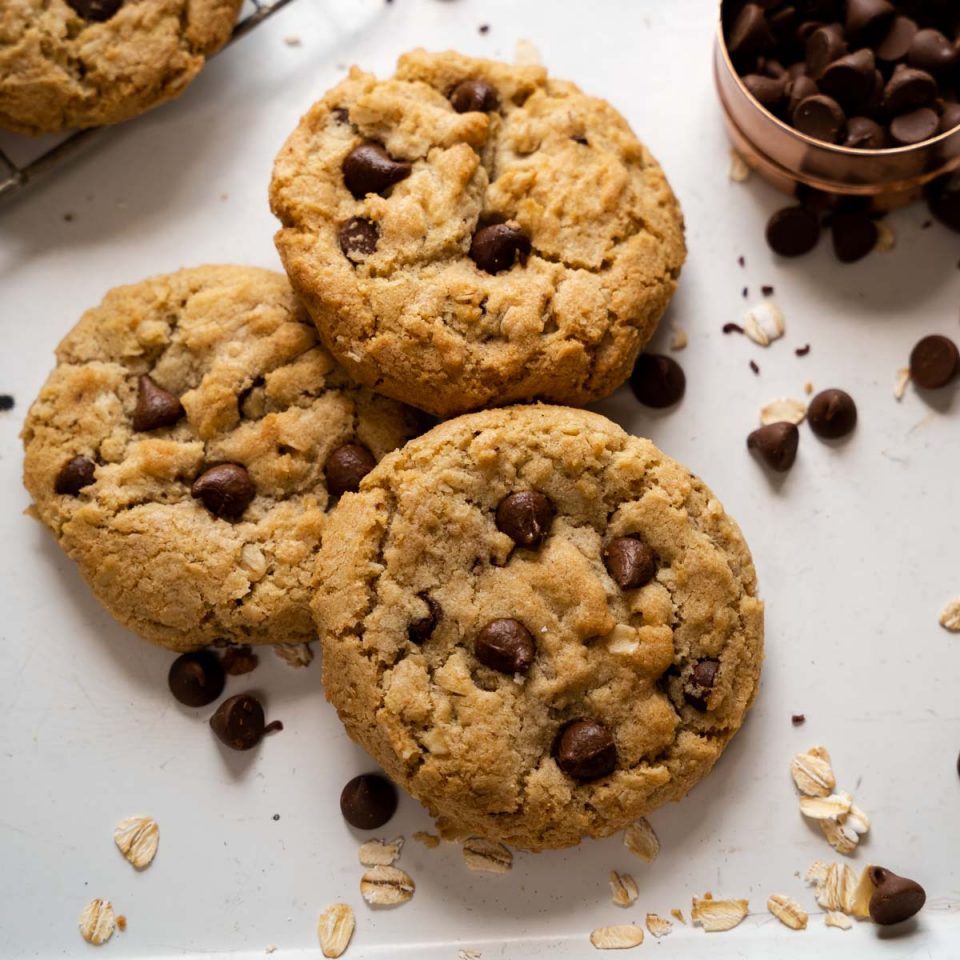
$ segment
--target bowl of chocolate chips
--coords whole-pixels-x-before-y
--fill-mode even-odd
[[[715,63],[716,80],[731,140],[745,161],[772,183],[791,194],[808,190],[843,198],[856,198],[878,211],[913,202],[960,166],[960,0],[725,0],[721,4]]]

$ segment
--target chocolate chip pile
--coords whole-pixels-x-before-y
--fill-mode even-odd
[[[743,83],[759,103],[804,134],[818,140],[863,151],[917,144],[960,126],[960,7],[952,0],[788,0],[728,4],[725,13],[725,33],[728,50]]]

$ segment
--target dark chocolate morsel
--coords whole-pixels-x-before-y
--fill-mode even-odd
[[[857,408],[852,398],[845,391],[832,388],[819,393],[812,399],[807,412],[807,421],[816,435],[823,438],[834,439],[848,435],[855,428],[857,420]]]
[[[219,659],[215,653],[207,650],[187,653],[176,658],[172,664],[168,673],[168,685],[173,695],[179,702],[192,707],[206,706],[218,698],[224,689],[225,681],[224,670]]]
[[[342,815],[349,824],[359,829],[368,830],[376,829],[386,824],[392,817],[397,809],[398,801],[396,788],[389,780],[377,774],[364,774],[353,778],[343,788],[340,798],[340,807]]]
[[[686,702],[699,711],[705,711],[709,708],[707,702],[719,672],[720,664],[718,660],[711,658],[705,658],[695,663],[684,685],[683,691]]]
[[[250,476],[244,467],[235,463],[224,463],[212,467],[203,472],[194,482],[191,489],[192,496],[199,499],[210,512],[221,519],[238,520],[254,498],[256,491]]]
[[[427,592],[422,592],[417,595],[425,603],[427,610],[426,615],[410,622],[407,629],[409,641],[417,645],[422,645],[431,637],[442,617],[442,609],[437,601]]]
[[[795,463],[799,440],[799,431],[795,424],[783,421],[765,425],[750,433],[747,440],[748,449],[756,452],[770,468],[778,472],[786,472]]]
[[[523,262],[532,249],[529,237],[518,227],[505,223],[487,225],[477,229],[472,238],[469,255],[479,269],[492,274],[511,269],[518,259]]]
[[[678,403],[685,394],[686,380],[683,370],[670,356],[644,353],[639,356],[630,377],[630,386],[636,397],[643,405],[657,409],[663,409]]]
[[[178,397],[170,392],[162,388],[148,375],[141,375],[138,380],[138,397],[132,420],[133,429],[139,432],[152,430],[173,425],[186,414]]]
[[[509,675],[526,672],[532,663],[536,654],[536,645],[533,637],[524,625],[516,619],[505,618],[493,620],[481,629],[475,641],[475,655],[482,664],[499,672]]]
[[[960,371],[960,352],[954,341],[943,335],[930,335],[921,339],[914,347],[910,355],[910,377],[917,386],[926,389],[937,389],[945,386],[955,379]]]
[[[264,711],[258,699],[249,694],[238,694],[222,702],[210,720],[211,728],[220,741],[232,749],[240,751],[251,749],[257,745],[263,737],[265,725]]]
[[[380,144],[369,141],[356,146],[343,160],[342,169],[345,185],[356,199],[360,199],[370,193],[382,194],[390,187],[408,177],[412,169],[411,164],[393,159]]]
[[[875,888],[868,905],[869,914],[873,921],[882,925],[889,925],[901,922],[915,915],[924,905],[926,898],[925,890],[913,880],[899,876],[884,867],[872,866],[868,868],[868,875]]]
[[[376,460],[368,448],[358,443],[346,443],[335,449],[327,459],[324,470],[328,493],[332,496],[340,496],[347,492],[357,492],[361,481],[376,465]]]
[[[374,221],[357,217],[345,221],[339,228],[338,237],[341,250],[348,259],[355,261],[373,253],[376,249],[380,233],[378,224]]]
[[[63,495],[77,495],[81,489],[94,483],[96,464],[90,458],[83,456],[76,456],[65,462],[58,473],[54,483],[54,492]]]
[[[448,98],[455,111],[459,113],[474,112],[487,112],[496,110],[499,104],[499,100],[496,90],[484,80],[471,78],[461,81],[450,91]]]
[[[767,243],[774,252],[785,257],[796,257],[810,252],[816,245],[820,236],[820,222],[816,213],[804,206],[795,206],[782,209],[774,213],[768,222],[766,233]]]
[[[657,558],[655,553],[639,536],[625,536],[616,538],[607,546],[604,556],[605,565],[611,577],[622,590],[635,589],[645,585],[653,579],[657,571]]]
[[[68,5],[81,17],[91,22],[104,22],[112,18],[123,5],[124,0],[67,0]]]
[[[548,532],[555,513],[553,505],[549,498],[536,490],[516,491],[503,498],[496,509],[496,525],[499,530],[512,538],[517,545],[528,548],[535,548],[539,546]]]
[[[573,779],[583,782],[595,780],[608,775],[615,770],[617,762],[617,750],[615,741],[606,726],[598,720],[587,718],[579,718],[568,723],[560,732],[555,741],[553,751],[555,759],[562,772]]]

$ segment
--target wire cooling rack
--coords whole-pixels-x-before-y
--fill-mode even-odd
[[[64,166],[93,140],[103,135],[110,127],[106,126],[86,129],[75,132],[26,163],[18,164],[0,147],[0,199],[8,198],[20,192],[30,184]],[[237,22],[227,46],[241,38],[293,0],[248,0],[249,12]]]

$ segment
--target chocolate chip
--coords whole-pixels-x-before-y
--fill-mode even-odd
[[[708,698],[714,686],[720,665],[718,659],[706,658],[695,663],[684,685],[683,691],[686,702],[699,711],[706,711]]]
[[[499,223],[479,228],[473,235],[469,252],[469,256],[481,270],[493,274],[512,268],[519,257],[522,263],[531,252],[531,242],[525,233],[517,227],[506,223]]]
[[[876,888],[871,896],[868,907],[871,919],[878,924],[887,925],[901,922],[915,915],[924,905],[926,898],[925,890],[913,880],[899,876],[887,869],[879,866],[870,866],[869,871],[869,878]]]
[[[910,355],[910,378],[920,387],[926,389],[936,389],[948,385],[960,372],[960,352],[953,341],[943,335],[930,335],[921,339],[914,347]]]
[[[933,216],[947,227],[960,233],[960,172],[937,179],[926,188],[926,198],[929,209]]]
[[[357,492],[361,481],[376,465],[376,460],[368,448],[358,443],[346,443],[335,449],[327,459],[324,470],[328,493],[335,497],[348,492]]]
[[[221,742],[232,749],[240,751],[254,748],[260,741],[264,733],[265,723],[264,711],[258,699],[249,694],[238,694],[223,701],[210,719],[210,727]]]
[[[847,46],[842,29],[838,23],[816,27],[806,40],[806,67],[810,77],[814,80],[818,80],[830,64],[844,55],[847,50]]]
[[[426,592],[419,592],[418,597],[425,603],[428,613],[423,617],[411,621],[408,625],[408,637],[411,642],[417,645],[422,645],[431,637],[436,627],[442,618],[442,609],[437,601]]]
[[[791,721],[794,726],[799,726],[805,723],[806,719],[804,714],[793,714],[791,717]]]
[[[331,114],[338,123],[345,125],[350,124],[349,114],[347,109],[343,107],[337,107],[332,109]]]
[[[488,83],[481,79],[466,79],[457,84],[449,93],[448,98],[455,111],[459,113],[474,112],[487,112],[496,110],[499,104],[499,100],[496,90]]]
[[[742,77],[744,85],[753,97],[763,106],[771,110],[776,108],[784,98],[786,86],[783,79],[775,79],[758,74],[749,74]]]
[[[104,22],[113,17],[123,4],[125,0],[67,0],[68,5],[81,17],[92,22]]]
[[[848,435],[855,428],[857,420],[857,408],[852,398],[845,391],[838,389],[828,389],[819,393],[812,399],[807,412],[807,419],[814,433],[821,438],[835,439]]]
[[[760,369],[758,365],[752,358],[749,362],[749,366],[751,370],[755,375],[759,375]]]
[[[221,665],[225,673],[231,676],[240,676],[251,672],[258,666],[259,658],[248,645],[234,645],[227,648],[221,657]]]
[[[760,427],[750,433],[747,439],[748,449],[756,452],[770,468],[778,472],[784,472],[790,469],[795,462],[799,440],[799,431],[792,422],[777,422]]]
[[[868,43],[883,37],[897,11],[893,5],[887,0],[847,0],[845,29],[850,36],[858,38],[861,42]]]
[[[933,77],[925,71],[907,67],[897,68],[885,86],[883,102],[884,108],[892,115],[904,113],[933,104],[938,94],[938,87]]]
[[[216,654],[210,651],[198,651],[184,654],[176,658],[170,668],[168,675],[168,685],[172,694],[179,702],[192,707],[198,707],[208,705],[218,698],[222,692],[225,684],[224,670]]]
[[[345,221],[339,228],[338,237],[341,250],[347,258],[356,261],[373,253],[376,249],[380,234],[379,227],[377,223],[368,219],[358,217]]]
[[[939,132],[940,118],[934,110],[928,107],[924,107],[898,116],[891,122],[890,129],[891,136],[895,143],[902,145],[911,145],[920,143],[934,136]]]
[[[15,401],[13,396],[5,394],[0,394],[0,412],[4,412],[14,409]]]
[[[539,547],[548,532],[556,510],[549,498],[536,490],[514,492],[506,496],[499,504],[496,511],[496,525],[499,530],[512,538],[517,545],[529,548]]]
[[[796,356],[801,357],[808,355],[810,353],[811,347],[809,343],[801,347],[796,348],[794,352]]]
[[[816,245],[820,236],[820,224],[818,216],[804,206],[794,206],[782,209],[773,214],[767,224],[766,233],[767,243],[774,252],[785,257],[796,257],[810,252]]]
[[[147,431],[173,425],[186,414],[178,397],[159,386],[149,375],[141,375],[138,380],[138,397],[132,420],[133,429],[138,432]]]
[[[343,817],[350,825],[359,829],[368,830],[376,829],[386,824],[392,817],[396,811],[398,803],[397,791],[393,784],[384,777],[377,774],[364,774],[353,778],[343,788],[340,798],[340,809]]]
[[[536,652],[536,645],[533,637],[524,625],[515,619],[496,619],[487,624],[477,635],[474,652],[480,663],[501,673],[510,675],[526,672],[533,662]]]
[[[204,505],[211,513],[220,518],[230,520],[238,520],[254,498],[256,491],[248,473],[244,467],[235,463],[224,463],[212,467],[203,472],[194,482],[191,489],[192,496],[201,500]]]
[[[679,402],[685,394],[686,380],[684,372],[677,362],[665,355],[649,354],[642,354],[637,360],[630,378],[630,386],[639,402],[646,406],[658,409],[669,407]]]
[[[866,215],[858,212],[838,212],[832,217],[831,228],[834,251],[837,259],[844,263],[852,263],[861,259],[874,250],[879,234],[875,221]]]
[[[54,487],[55,493],[67,495],[77,495],[79,491],[95,482],[95,462],[89,458],[84,456],[76,456],[66,462],[61,468],[55,480]]]
[[[859,149],[883,149],[886,145],[886,134],[883,128],[875,121],[867,117],[858,116],[850,118],[847,122],[844,146]]]
[[[374,142],[366,142],[354,148],[345,158],[342,164],[342,171],[345,185],[356,199],[360,199],[369,193],[382,194],[391,186],[405,179],[410,175],[412,167],[410,163],[394,160],[381,145]]]
[[[847,114],[854,113],[864,106],[874,89],[875,73],[876,67],[874,54],[871,50],[863,48],[833,61],[825,70],[819,81],[820,91],[836,100]]]
[[[555,741],[553,751],[556,762],[563,773],[576,780],[584,782],[595,780],[608,775],[615,770],[617,762],[617,750],[615,741],[605,725],[597,720],[589,718],[579,718],[568,723],[561,731]]]
[[[922,29],[917,32],[912,41],[908,53],[907,60],[910,65],[935,76],[945,74],[956,66],[960,58],[957,49],[943,33],[935,29]]]
[[[727,37],[728,51],[735,56],[759,54],[775,46],[775,39],[766,20],[763,8],[756,3],[747,3],[735,19]]]
[[[834,98],[819,94],[805,98],[797,105],[792,117],[793,123],[797,130],[811,137],[829,143],[838,143],[842,137],[846,116],[840,104]]]
[[[744,330],[742,326],[734,322],[728,322],[723,325],[722,330],[724,334],[736,333],[743,334]]]
[[[657,557],[654,551],[637,536],[617,537],[610,542],[605,551],[604,558],[606,568],[613,580],[624,590],[639,588],[652,580],[657,573]]]
[[[918,30],[917,22],[906,16],[895,16],[887,29],[885,34],[875,48],[875,54],[878,59],[887,63],[895,63],[906,58],[912,41]]]

